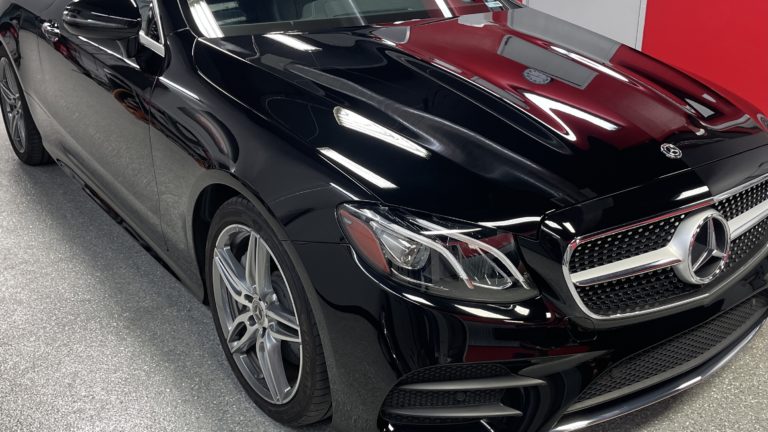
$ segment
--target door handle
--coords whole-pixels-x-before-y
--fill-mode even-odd
[[[57,24],[53,22],[46,22],[42,24],[41,29],[43,34],[49,41],[53,42],[57,42],[61,35],[60,31]]]

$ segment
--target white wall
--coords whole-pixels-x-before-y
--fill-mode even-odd
[[[642,44],[646,5],[647,0],[526,0],[523,2],[534,8],[540,10],[619,41],[632,47],[640,49]]]

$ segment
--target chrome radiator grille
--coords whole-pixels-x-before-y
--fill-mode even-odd
[[[621,279],[601,284],[576,288],[578,294],[585,305],[594,313],[605,316],[624,314],[648,310],[662,306],[668,302],[674,302],[700,290],[698,286],[686,284],[680,281],[671,268],[667,268],[632,277]]]
[[[716,202],[715,207],[726,219],[731,220],[741,215],[747,211],[768,200],[768,182],[762,182],[752,187]]]
[[[768,179],[764,177],[688,211],[654,219],[606,234],[577,240],[572,244],[565,262],[564,271],[576,299],[588,315],[598,319],[612,318],[645,313],[691,300],[707,294],[721,282],[739,271],[756,256],[765,253],[768,245]],[[680,279],[672,268],[682,262],[671,246],[676,230],[688,216],[707,208],[707,204],[722,215],[731,229],[731,241],[729,257],[721,272],[710,282],[702,284],[692,284]]]
[[[670,242],[677,227],[685,215],[680,215],[641,226],[581,244],[574,252],[570,260],[570,272],[575,273],[643,254],[663,247]]]

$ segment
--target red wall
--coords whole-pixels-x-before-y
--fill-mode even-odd
[[[681,69],[716,84],[756,105],[768,114],[768,0],[648,0],[643,42],[644,51]]]

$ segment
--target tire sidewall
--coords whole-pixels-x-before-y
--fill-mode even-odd
[[[314,378],[318,373],[318,356],[322,354],[317,349],[315,322],[302,284],[295,265],[284,247],[255,206],[243,198],[236,198],[224,204],[212,220],[206,245],[205,272],[205,281],[207,294],[217,333],[226,357],[234,373],[250,397],[261,409],[278,422],[290,425],[301,423],[300,420],[312,405]],[[299,321],[302,343],[301,376],[298,389],[293,397],[288,403],[280,405],[273,404],[265,400],[253,389],[237,366],[229,349],[223,326],[219,319],[213,285],[213,254],[217,238],[225,228],[235,224],[248,226],[261,236],[267,243],[279,265],[287,282]]]

